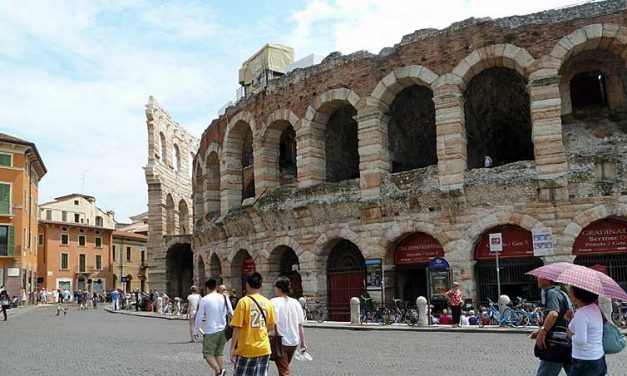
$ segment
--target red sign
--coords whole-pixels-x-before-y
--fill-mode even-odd
[[[256,271],[256,266],[255,262],[253,258],[249,256],[244,261],[242,265],[242,275],[247,275],[252,272]]]
[[[431,236],[423,233],[418,233],[410,236],[403,240],[397,248],[395,252],[395,264],[411,264],[428,263],[432,258],[444,256],[444,250],[438,241]]]
[[[579,255],[603,254],[614,253],[623,253],[627,252],[627,222],[616,219],[607,218],[594,222],[581,231],[579,235],[576,239],[573,246],[573,255]]]
[[[494,228],[483,235],[475,250],[475,254],[476,260],[491,260],[495,259],[495,253],[490,251],[490,241],[489,237],[490,233],[502,233],[502,252],[499,252],[499,258],[513,258],[534,257],[533,249],[532,233],[520,227],[511,225],[507,225]]]

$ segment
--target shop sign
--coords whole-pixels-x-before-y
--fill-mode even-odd
[[[535,229],[532,231],[533,245],[534,256],[540,257],[549,256],[553,256],[553,239],[552,230],[549,228],[541,228],[539,229]]]
[[[366,286],[367,290],[382,290],[382,259],[365,259],[366,271]]]
[[[402,241],[395,251],[395,264],[425,264],[435,257],[440,257],[444,256],[444,250],[438,241],[430,235],[419,233],[410,236]]]
[[[430,290],[432,300],[442,300],[446,299],[446,293],[450,288],[449,269],[437,269],[433,270],[429,269],[429,284],[431,291]]]
[[[445,258],[441,257],[436,257],[429,262],[429,269],[446,269],[450,268],[450,266],[448,262]]]
[[[494,253],[498,253],[502,252],[503,248],[503,246],[502,233],[491,233],[489,234],[490,246],[490,252]]]
[[[594,222],[581,231],[580,235],[576,239],[573,246],[573,255],[579,255],[606,254],[611,253],[622,253],[627,252],[627,222],[615,219],[605,219]]]
[[[19,277],[20,275],[20,269],[18,268],[7,268],[7,274],[6,272],[7,277]]]
[[[128,277],[121,277],[121,282],[123,283],[127,283],[128,281]]]
[[[497,247],[496,241],[493,243],[495,237],[489,236],[500,233],[501,235],[500,246],[502,250],[499,253],[499,258],[511,258],[534,257],[533,251],[532,236],[530,232],[517,226],[502,226],[492,230],[484,235],[477,246],[475,256],[477,260],[491,260],[495,259],[495,252],[491,250]]]
[[[249,256],[244,261],[242,267],[242,275],[246,275],[255,271],[256,271],[256,266],[255,262],[253,258]]]

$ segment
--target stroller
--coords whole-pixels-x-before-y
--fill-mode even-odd
[[[18,308],[20,304],[20,300],[19,296],[13,296],[13,297],[10,302],[9,308]]]

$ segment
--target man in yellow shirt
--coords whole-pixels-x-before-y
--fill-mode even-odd
[[[234,375],[239,376],[266,376],[268,368],[271,350],[268,333],[274,327],[275,321],[274,312],[271,302],[259,293],[262,285],[262,276],[257,272],[252,272],[246,277],[245,286],[247,295],[239,300],[230,324],[233,328],[231,347],[231,360],[235,365]]]

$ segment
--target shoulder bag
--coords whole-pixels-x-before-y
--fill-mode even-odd
[[[545,339],[545,349],[540,349],[536,344],[534,347],[534,355],[540,359],[545,361],[570,364],[572,360],[572,340],[568,337],[566,327],[554,325],[547,333]],[[563,291],[557,288],[564,299],[564,303],[566,306],[566,311],[571,307],[568,307],[568,300]]]
[[[284,354],[282,340],[283,337],[280,335],[275,324],[275,330],[274,328],[275,334],[273,335],[268,335],[270,344],[271,350],[270,360],[275,361],[275,362],[283,358]],[[263,317],[264,322],[268,323],[267,322],[265,314],[263,310],[256,300],[252,296],[248,296],[257,306]]]
[[[608,320],[606,318],[601,310],[601,314],[604,322],[603,327],[603,334],[602,338],[604,353],[607,354],[616,354],[621,352],[626,346],[626,341],[625,337],[621,331],[618,327]]]
[[[228,305],[226,299],[227,299],[225,295],[222,296],[224,296],[226,315],[226,323],[224,331],[227,341],[231,339],[232,337],[233,332],[233,328],[230,324],[230,319],[231,321],[230,315],[228,311]]]

